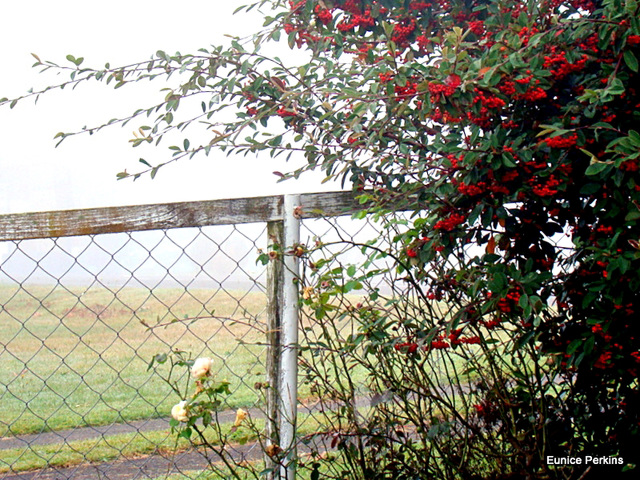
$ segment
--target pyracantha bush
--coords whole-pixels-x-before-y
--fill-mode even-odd
[[[515,474],[572,476],[567,470],[546,464],[546,457],[593,455],[610,458],[619,471],[638,461],[632,446],[637,440],[640,419],[633,405],[638,403],[639,331],[638,323],[640,180],[638,175],[640,99],[637,88],[640,22],[638,2],[602,1],[548,1],[318,2],[293,2],[285,24],[291,46],[308,49],[326,65],[351,55],[352,61],[342,65],[351,77],[323,78],[330,88],[320,88],[332,108],[330,117],[314,112],[315,101],[297,100],[299,115],[289,124],[295,131],[304,131],[319,142],[305,149],[309,164],[349,178],[364,198],[384,210],[410,210],[415,216],[412,227],[397,235],[397,263],[432,300],[448,304],[446,320],[431,318],[427,324],[411,318],[395,318],[405,329],[383,356],[399,354],[416,357],[493,337],[513,339],[512,350],[499,352],[504,357],[527,351],[527,361],[545,370],[528,375],[541,383],[538,389],[526,389],[517,379],[491,399],[491,387],[476,408],[477,416],[491,416],[495,434],[509,424],[514,438],[504,435],[499,441],[512,444],[515,462],[500,460]],[[577,475],[592,474],[610,464],[570,469]],[[395,392],[403,391],[403,383],[391,381]],[[312,21],[322,10],[323,21]],[[383,376],[371,363],[372,374]]]

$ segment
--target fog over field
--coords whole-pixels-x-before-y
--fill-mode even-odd
[[[126,233],[119,233],[88,236],[0,242],[0,283],[44,285],[60,283],[64,286],[90,286],[96,283],[112,287],[143,287],[151,289],[162,287],[215,288],[221,287],[228,290],[249,290],[265,282],[265,267],[258,260],[259,251],[267,248],[266,224],[261,223],[232,226],[220,226]],[[377,226],[343,216],[337,221],[338,231],[326,220],[304,221],[301,233],[301,242],[312,248],[317,240],[325,243],[338,242],[343,239],[365,242],[377,236]],[[358,247],[340,258],[345,263],[362,261],[363,257]],[[332,248],[345,248],[346,244],[339,243]]]

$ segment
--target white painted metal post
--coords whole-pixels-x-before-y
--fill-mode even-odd
[[[280,373],[279,389],[280,393],[280,434],[281,448],[286,452],[281,469],[281,479],[294,480],[296,473],[296,431],[297,409],[298,342],[299,302],[298,294],[299,260],[295,253],[295,247],[300,244],[300,220],[296,208],[300,206],[300,195],[284,195],[284,246],[287,251],[284,256],[283,303],[283,310],[281,340]],[[292,248],[294,252],[288,252]]]

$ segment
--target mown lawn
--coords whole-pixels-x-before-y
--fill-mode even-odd
[[[227,399],[229,408],[252,405],[262,400],[254,388],[255,382],[264,381],[264,307],[266,300],[263,292],[248,292],[172,289],[147,290],[140,288],[126,288],[113,291],[103,288],[68,290],[60,287],[32,286],[19,290],[14,287],[0,286],[0,326],[0,366],[0,437],[93,425],[101,425],[137,419],[167,416],[179,397],[148,364],[155,355],[181,349],[196,357],[204,355],[214,357],[216,377],[230,381],[232,393]],[[186,369],[182,369],[181,389],[191,388]],[[168,364],[159,367],[159,373],[168,374]]]

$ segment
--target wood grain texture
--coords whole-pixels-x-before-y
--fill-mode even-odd
[[[277,221],[283,218],[283,196],[274,196],[190,202],[58,211],[0,215],[0,241],[58,237],[165,229]],[[301,195],[300,218],[309,218],[321,216],[336,216],[350,214],[360,208],[351,191],[307,194]]]
[[[280,362],[280,353],[281,349],[280,340],[283,298],[283,285],[284,281],[282,255],[270,260],[267,267],[266,291],[267,295],[266,318],[266,340],[265,375],[268,386],[265,390],[266,441],[267,445],[279,445],[279,389],[278,385]],[[268,251],[278,252],[274,245],[281,247],[284,243],[284,226],[282,221],[272,221],[267,223]],[[266,468],[276,469],[276,464],[273,459],[265,453],[264,458]],[[268,473],[265,480],[275,480],[279,476],[274,473]]]

